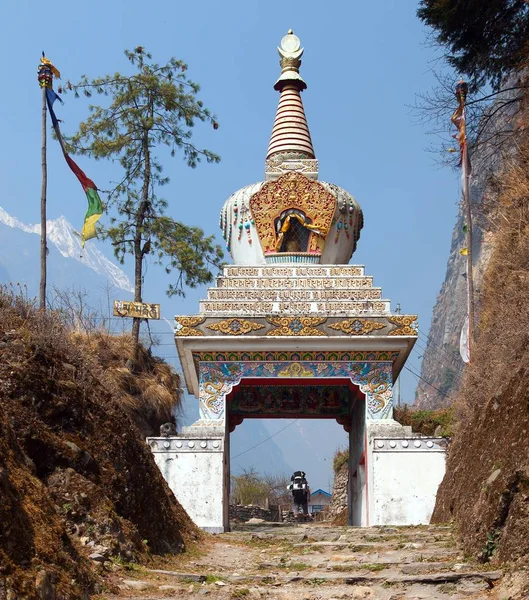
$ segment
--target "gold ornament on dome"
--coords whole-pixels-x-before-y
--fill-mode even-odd
[[[326,318],[312,317],[268,317],[267,321],[278,328],[268,331],[266,336],[322,336],[327,335],[315,327],[322,324],[327,320]]]
[[[189,317],[175,317],[175,336],[183,337],[188,336],[202,336],[205,334],[199,330],[194,328],[205,321],[205,317],[191,316]]]
[[[266,326],[243,319],[231,318],[207,326],[208,329],[230,335],[240,335],[249,333],[258,330],[262,329]]]
[[[349,335],[367,335],[373,331],[383,329],[386,325],[383,323],[357,318],[359,319],[349,319],[334,323],[328,325],[331,328],[340,331]]]
[[[281,176],[276,180],[265,183],[261,189],[250,198],[250,208],[264,254],[276,254],[281,243],[280,235],[285,232],[276,232],[276,223],[283,213],[290,209],[296,209],[302,212],[306,217],[305,222],[300,224],[310,231],[307,251],[312,254],[321,255],[324,247],[326,237],[331,226],[336,207],[336,198],[318,182],[309,178],[298,172],[292,172]]]
[[[401,335],[404,336],[417,336],[418,332],[418,319],[417,315],[397,315],[388,317],[389,322],[397,326],[397,328],[390,331],[388,335],[393,336]]]

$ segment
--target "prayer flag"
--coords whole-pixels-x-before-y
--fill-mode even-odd
[[[465,363],[469,363],[470,359],[469,342],[469,320],[467,315],[461,330],[460,339],[460,354],[462,359]]]
[[[55,100],[59,100],[62,104],[62,98],[50,88],[46,88],[47,103],[53,126],[65,158],[66,162],[81,184],[86,195],[88,203],[88,209],[86,213],[81,236],[81,241],[83,248],[86,240],[93,238],[97,236],[95,226],[96,223],[103,213],[103,209],[101,200],[97,191],[97,186],[86,175],[68,154],[60,130],[58,120],[53,109],[53,104]]]

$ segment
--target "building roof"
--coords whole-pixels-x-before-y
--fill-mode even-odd
[[[321,494],[327,497],[332,497],[332,494],[329,493],[321,489],[319,489],[311,493],[311,498],[316,495],[319,494]]]

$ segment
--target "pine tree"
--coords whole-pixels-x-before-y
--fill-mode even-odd
[[[519,68],[526,61],[529,38],[529,3],[525,0],[421,0],[417,15],[424,23],[433,28],[436,42],[448,50],[445,57],[450,65],[460,74],[469,78],[474,91],[489,83],[495,90],[499,89],[504,76]]]
[[[185,287],[192,287],[212,281],[211,267],[219,267],[223,256],[220,247],[214,243],[213,235],[206,237],[201,229],[183,224],[166,216],[167,201],[158,195],[160,190],[170,179],[163,174],[162,164],[155,151],[168,146],[171,156],[181,154],[188,165],[193,168],[204,158],[209,164],[219,162],[220,158],[209,150],[197,148],[192,142],[192,129],[196,121],[208,122],[217,130],[218,125],[213,116],[197,97],[199,86],[186,77],[186,63],[172,58],[163,66],[153,62],[152,57],[142,46],[132,51],[124,51],[135,71],[132,75],[115,74],[89,80],[85,75],[78,84],[66,86],[78,96],[82,94],[91,97],[94,93],[111,98],[108,106],[90,106],[90,117],[80,124],[78,132],[68,141],[72,151],[99,159],[118,160],[122,170],[118,183],[109,194],[106,209],[110,214],[110,225],[101,231],[101,235],[112,240],[116,257],[123,263],[126,255],[131,253],[135,262],[134,301],[142,302],[144,260],[148,254],[169,273],[176,272],[176,281],[168,286],[167,295],[184,295]],[[136,364],[141,318],[133,320],[133,349],[132,364]]]

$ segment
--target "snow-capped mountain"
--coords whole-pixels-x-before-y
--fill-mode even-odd
[[[67,221],[65,217],[61,216],[57,220],[47,220],[47,227],[48,245],[53,244],[63,257],[78,261],[96,273],[106,278],[114,286],[128,292],[133,292],[133,287],[127,275],[104,255],[92,241],[88,241],[82,249],[80,233]],[[34,225],[26,225],[0,207],[0,223],[12,228],[20,230],[26,233],[40,235],[40,224]]]

